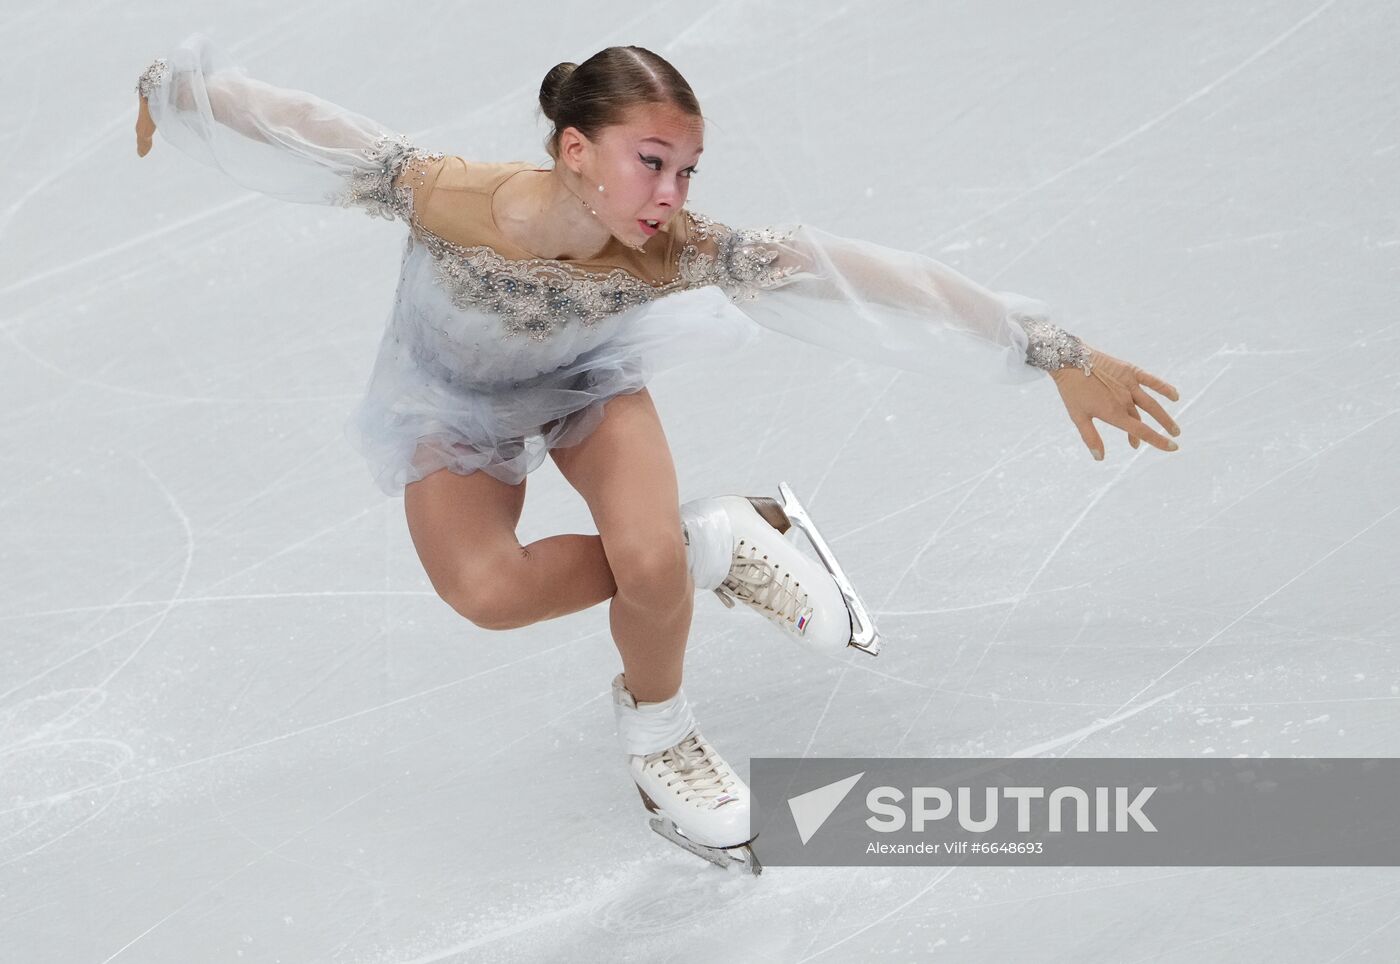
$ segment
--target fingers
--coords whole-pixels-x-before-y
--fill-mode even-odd
[[[1095,459],[1101,461],[1104,457],[1102,440],[1093,424],[1092,419],[1086,416],[1071,418],[1080,433],[1082,439]]]
[[[1132,393],[1136,403],[1150,414],[1173,436],[1180,436],[1180,429],[1177,423],[1172,419],[1158,402],[1140,388],[1135,388]]]
[[[1179,401],[1179,394],[1177,389],[1160,378],[1139,368],[1137,374],[1139,381],[1173,401]]]
[[[1139,419],[1139,414],[1137,407],[1130,401],[1122,411],[1130,419]],[[1135,450],[1139,447],[1140,441],[1136,436],[1129,435],[1129,445]]]
[[[1122,429],[1132,437],[1137,437],[1160,449],[1167,451],[1173,451],[1178,448],[1177,444],[1161,435],[1149,427],[1139,419],[1120,412],[1112,412],[1097,417]]]
[[[150,150],[152,146],[152,136],[156,128],[154,121],[150,113],[147,98],[143,96],[140,99],[140,103],[136,125],[137,149],[138,157],[144,157]]]

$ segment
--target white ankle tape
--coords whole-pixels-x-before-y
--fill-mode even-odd
[[[729,574],[733,558],[733,535],[728,515],[722,507],[704,507],[705,500],[694,500],[681,506],[681,516],[687,540],[687,557],[692,577],[698,591],[712,590],[720,586]]]
[[[696,725],[691,707],[682,689],[666,701],[638,705],[623,683],[623,677],[620,673],[613,681],[614,708],[619,741],[625,753],[645,755],[669,748],[679,743]]]

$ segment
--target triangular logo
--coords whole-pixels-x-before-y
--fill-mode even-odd
[[[864,771],[850,777],[812,790],[788,799],[788,804],[803,845],[807,843],[840,804],[863,775]]]

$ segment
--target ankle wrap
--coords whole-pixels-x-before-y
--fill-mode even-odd
[[[720,586],[729,574],[733,557],[733,536],[729,517],[722,506],[699,499],[681,505],[681,516],[687,548],[687,561],[697,591],[712,590]]]
[[[680,742],[696,725],[690,705],[682,689],[666,701],[638,704],[625,686],[623,674],[617,674],[612,683],[613,700],[619,743],[625,753],[643,755],[670,748]]]

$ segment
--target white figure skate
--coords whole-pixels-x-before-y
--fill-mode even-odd
[[[650,828],[676,845],[723,868],[738,864],[756,876],[763,869],[751,847],[749,788],[701,734],[682,689],[667,701],[639,704],[626,687],[623,674],[618,674],[611,684],[619,740],[627,757],[629,772],[648,811],[658,815],[649,819]]]
[[[841,566],[786,482],[779,482],[782,505],[769,497],[720,496],[693,500],[680,506],[691,574],[698,589],[713,590],[723,604],[733,609],[735,598],[754,609],[801,644],[831,656],[850,646],[871,655],[878,655],[880,641],[876,627]],[[820,561],[820,566],[784,536],[794,526],[808,538]]]

